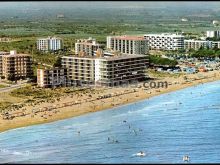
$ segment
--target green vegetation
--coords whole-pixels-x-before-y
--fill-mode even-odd
[[[54,64],[53,66],[56,67],[61,67],[62,65],[62,59],[63,58],[59,57],[58,58]]]
[[[167,58],[163,58],[159,56],[151,55],[149,57],[149,62],[156,65],[163,65],[174,66],[178,64],[179,63],[175,60],[171,60]]]
[[[90,92],[95,90],[90,89],[74,88],[73,87],[57,88],[53,89],[49,88],[39,88],[34,86],[28,85],[28,86],[13,90],[10,94],[11,96],[23,98],[34,99],[50,99],[55,97],[59,97],[65,95],[67,93],[72,93],[76,94],[81,93],[85,93]]]
[[[182,75],[184,75],[184,73],[174,73],[172,74],[168,72],[162,72],[156,71],[153,69],[148,69],[147,74],[151,77],[157,78],[170,77],[178,78],[179,77]]]
[[[37,88],[32,86],[27,86],[25,87],[13,90],[11,93],[12,96],[25,98],[29,97],[33,97],[31,98],[35,99],[39,98],[44,99],[52,97],[59,97],[61,94],[58,90],[46,89]]]
[[[207,57],[212,57],[210,58],[216,57],[220,57],[220,49],[216,48],[211,49],[201,48],[198,50],[191,50],[189,51],[189,55],[192,57],[202,58]]]
[[[13,104],[9,102],[0,102],[0,112],[3,112],[1,111],[11,106]]]
[[[213,41],[220,41],[220,39],[216,37],[212,37],[211,39],[211,37],[207,37],[206,40]]]
[[[0,84],[0,88],[4,88],[7,87],[7,86]]]
[[[48,53],[44,53],[46,54],[33,54],[34,61],[38,62],[38,64],[43,64],[54,65],[57,61],[58,57],[59,56]]]
[[[3,51],[7,51],[14,50],[14,49],[18,51],[16,52],[23,53],[31,53],[32,49],[33,46],[33,50],[36,46],[35,47],[36,39],[34,38],[22,38],[24,39],[20,38],[16,38],[16,40],[15,41],[7,42],[2,42],[0,45],[0,50]]]

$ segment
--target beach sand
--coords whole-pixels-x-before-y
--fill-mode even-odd
[[[15,113],[23,113],[26,115],[22,116],[16,117],[10,120],[4,120],[2,113],[0,116],[0,132],[15,128],[38,124],[46,123],[59,120],[81,115],[87,113],[89,113],[107,109],[125,104],[131,103],[152,97],[158,95],[181,89],[188,87],[197,85],[203,83],[220,80],[220,71],[208,71],[210,72],[191,74],[187,75],[187,82],[183,75],[177,78],[171,77],[166,77],[160,78],[156,80],[150,80],[156,82],[168,82],[168,87],[158,88],[153,88],[147,89],[142,85],[144,84],[140,82],[139,87],[135,87],[130,86],[126,87],[102,88],[101,87],[96,89],[96,93],[90,93],[79,95],[75,94],[71,94],[67,96],[61,98],[53,103],[46,102],[32,106],[26,106],[18,110],[12,112]],[[110,97],[99,99],[96,98],[106,95],[105,96],[112,95]],[[43,112],[36,112],[40,110]]]

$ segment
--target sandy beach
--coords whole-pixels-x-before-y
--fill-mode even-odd
[[[162,94],[192,86],[198,85],[199,84],[213,81],[220,80],[220,75],[219,71],[209,71],[209,72],[190,74],[186,75],[187,79],[182,75],[176,78],[174,77],[168,77],[158,78],[155,80],[150,80],[156,82],[168,82],[168,87],[154,88],[147,88],[143,86],[143,83],[138,84],[138,86],[134,87],[130,86],[126,87],[100,88],[95,89],[96,92],[89,92],[82,94],[70,94],[55,100],[53,103],[49,102],[45,102],[39,103],[35,105],[31,105],[27,104],[26,106],[19,109],[15,110],[9,112],[9,118],[4,114],[0,114],[0,132],[15,128],[38,124],[46,123],[59,120],[77,116],[87,113],[99,111],[108,109],[113,107],[138,101]]]

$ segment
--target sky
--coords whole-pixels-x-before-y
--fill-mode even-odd
[[[149,8],[158,7],[165,7],[186,8],[190,8],[188,7],[195,8],[209,8],[216,7],[220,8],[220,2],[214,1],[210,2],[198,1],[193,1],[189,2],[185,1],[157,1],[159,2],[151,1],[146,2],[142,1],[104,1],[77,1],[73,2],[69,1],[63,2],[65,1],[38,1],[40,2],[34,1],[30,1],[28,2],[22,1],[18,2],[0,2],[0,9],[7,9],[36,8],[81,8],[85,7],[94,8],[106,8],[110,7],[117,8],[123,8],[142,7]]]

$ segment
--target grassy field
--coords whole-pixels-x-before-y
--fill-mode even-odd
[[[0,84],[0,88],[4,88],[7,87],[7,86]]]
[[[184,75],[184,73],[176,73],[172,74],[167,72],[162,72],[156,71],[152,69],[149,69],[147,72],[147,74],[151,77],[157,78],[170,77],[178,78],[179,77],[182,75]]]
[[[9,107],[14,104],[24,101],[24,99],[22,98],[16,97],[12,95],[8,92],[0,92],[0,112],[6,108]]]

